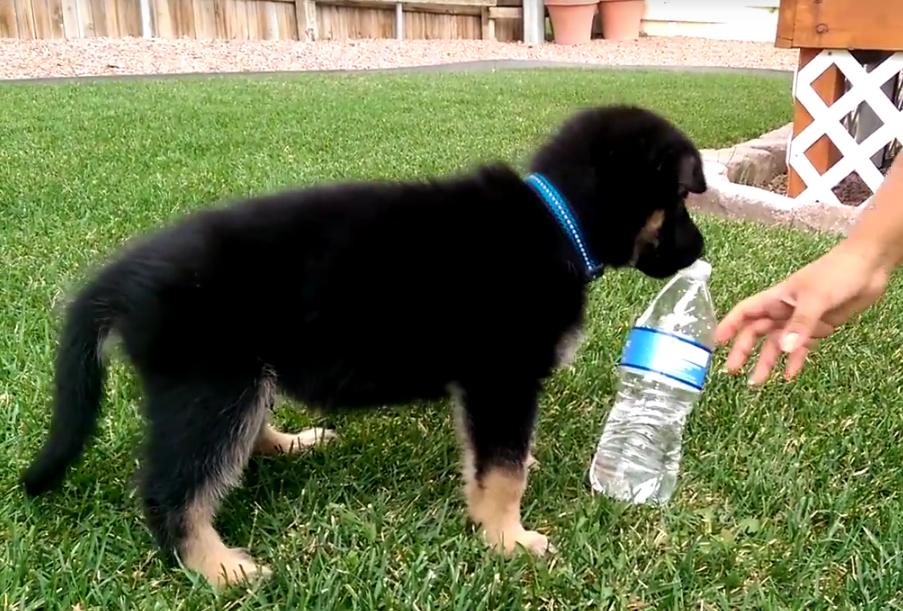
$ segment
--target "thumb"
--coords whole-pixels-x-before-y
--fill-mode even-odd
[[[815,332],[825,310],[824,300],[815,295],[807,294],[796,299],[795,308],[791,317],[785,326],[780,342],[780,349],[786,353],[791,353],[801,346],[805,346]]]

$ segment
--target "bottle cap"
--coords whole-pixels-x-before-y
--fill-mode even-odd
[[[707,281],[711,274],[712,269],[709,263],[702,259],[698,259],[692,264],[681,272],[687,276],[696,280]]]

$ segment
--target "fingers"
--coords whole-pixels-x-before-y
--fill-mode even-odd
[[[745,324],[737,334],[734,343],[725,363],[725,369],[729,372],[734,373],[740,370],[744,365],[754,350],[761,337],[767,334],[774,329],[777,323],[773,320],[769,318],[761,318]]]
[[[776,321],[786,321],[791,315],[795,306],[794,300],[788,296],[788,290],[782,283],[748,298],[740,302],[725,316],[716,329],[715,342],[720,345],[726,343],[744,329],[751,321],[759,319],[770,319]]]
[[[768,336],[760,351],[759,357],[748,380],[749,386],[758,386],[767,382],[772,371],[781,359],[783,352],[780,345],[782,335],[780,328],[776,325],[772,325],[772,330],[767,332]],[[765,329],[765,321],[757,321],[759,325],[751,325],[743,329],[738,337],[737,344],[741,345],[740,354],[736,355],[732,352],[725,367],[729,373],[736,373],[740,371],[752,353],[757,342],[763,334],[761,330]],[[790,381],[798,375],[803,368],[808,356],[818,345],[819,339],[809,339],[806,344],[800,346],[787,356],[784,373],[785,380]],[[731,361],[732,356],[735,360]]]
[[[724,368],[728,373],[735,374],[741,371],[755,351],[762,337],[767,336],[752,372],[749,377],[749,384],[754,386],[763,384],[768,381],[770,374],[785,352],[781,343],[786,337],[785,318],[771,318],[767,312],[765,317],[747,321],[739,327],[732,347],[726,359]],[[825,338],[835,331],[832,326],[822,321],[817,321],[805,342],[795,346],[786,356],[785,379],[790,380],[797,376],[802,369],[809,353],[817,344],[817,338]]]
[[[747,298],[738,303],[722,320],[717,327],[715,335],[715,342],[720,345],[727,342],[743,329],[745,323],[754,318],[761,318],[764,313],[764,304],[769,297],[767,295],[768,291],[766,291]]]
[[[804,348],[820,329],[821,320],[828,306],[827,300],[818,295],[806,292],[802,294],[798,300],[792,315],[786,325],[780,341],[780,349],[787,354],[794,354],[799,348]],[[801,358],[797,355],[797,359],[806,357],[804,353]]]
[[[772,370],[781,356],[778,334],[773,332],[765,342],[760,353],[759,358],[753,371],[749,378],[748,383],[751,385],[760,385],[765,383],[768,379]]]
[[[803,346],[791,353],[787,358],[784,377],[788,382],[799,374],[805,364],[806,359],[808,355],[818,344],[818,340],[813,339]]]

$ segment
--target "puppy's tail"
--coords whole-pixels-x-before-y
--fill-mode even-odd
[[[68,468],[78,459],[96,428],[105,374],[105,368],[101,358],[100,345],[110,331],[109,306],[101,295],[100,284],[95,282],[80,294],[68,309],[55,364],[55,391],[52,420],[49,437],[41,451],[21,478],[28,495],[37,495],[54,488],[60,484]]]

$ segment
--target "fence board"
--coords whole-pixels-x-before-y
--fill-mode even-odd
[[[94,36],[103,37],[111,35],[107,26],[107,3],[103,0],[89,0],[90,6],[90,11],[92,16],[93,32]]]
[[[27,0],[30,4],[33,12],[34,30],[35,38],[42,39],[51,38],[51,31],[49,11],[46,0]]]
[[[481,39],[481,20],[480,16],[462,15],[432,14],[421,12],[411,12],[405,11],[405,39]]]
[[[18,26],[16,20],[16,13],[14,0],[0,0],[0,38],[18,38]]]
[[[148,10],[149,14],[148,16],[149,32],[144,32],[143,27],[142,28],[142,35],[153,37],[158,36],[158,29],[157,14],[154,9],[155,2],[152,0],[148,0]]]
[[[174,25],[169,2],[166,0],[151,0],[151,9],[152,19],[154,23],[154,35],[163,38],[174,38]]]
[[[279,32],[275,2],[262,2],[261,4],[263,20],[263,32],[265,40],[279,40]]]
[[[112,37],[120,37],[120,31],[118,11],[118,0],[103,0],[104,9],[105,31],[108,33],[105,35]]]
[[[185,37],[194,38],[196,35],[196,26],[194,16],[193,0],[175,0],[176,30],[177,37]]]
[[[225,6],[228,2],[225,0],[214,0],[214,9],[215,31],[217,40],[226,38]]]
[[[280,40],[299,40],[298,27],[294,3],[289,4],[287,3],[279,2],[273,4],[277,15],[277,19],[279,35]]]
[[[258,39],[261,37],[259,17],[259,5],[260,3],[253,0],[247,0],[245,3],[246,17],[247,35],[248,39]]]
[[[216,20],[214,0],[193,0],[195,31],[195,35],[198,39],[211,40],[216,38]]]
[[[249,39],[248,17],[248,11],[247,2],[244,0],[235,0],[235,14],[234,18],[235,32],[235,37],[240,40],[245,40]]]
[[[117,20],[119,31],[119,36],[140,37],[142,34],[142,24],[140,6],[139,0],[117,0]]]
[[[241,4],[239,15],[241,19],[241,26],[242,38],[246,40],[253,39],[253,36],[256,29],[256,3],[252,0],[241,0],[240,4]]]
[[[78,12],[78,5],[77,0],[62,0],[61,4],[62,10],[63,35],[68,39],[81,37],[80,22]]]
[[[108,21],[111,25],[111,31],[115,37],[121,37],[126,35],[127,22],[123,0],[107,0],[108,4]]]
[[[45,39],[52,39],[63,38],[64,35],[62,23],[62,9],[61,0],[31,0],[35,13],[36,34],[38,38]]]
[[[246,4],[248,15],[247,20],[250,39],[259,40],[264,38],[264,19],[265,19],[263,2],[250,0]]]
[[[242,21],[245,17],[244,6],[239,7],[237,0],[225,1],[224,8],[225,39],[242,39]]]
[[[523,40],[523,23],[521,19],[496,19],[495,31],[497,40],[501,42],[513,42]]]
[[[36,39],[34,16],[30,0],[15,0],[15,6],[18,32],[21,39]]]
[[[106,36],[113,37],[120,37],[120,30],[118,12],[118,0],[101,0],[104,7],[104,19]]]
[[[78,31],[80,36],[85,37],[91,37],[95,36],[95,29],[92,8],[90,0],[76,0],[76,4],[78,17]]]
[[[51,24],[53,33],[56,38],[65,38],[64,13],[63,0],[48,0],[50,7],[52,23]]]
[[[276,15],[274,3],[270,1],[260,1],[258,4],[258,16],[260,24],[260,30],[261,38],[265,40],[278,40],[278,26],[275,19]]]
[[[368,9],[357,7],[352,7],[317,4],[317,21],[319,38],[325,40],[339,40],[361,38],[395,38],[395,11],[391,9]]]

